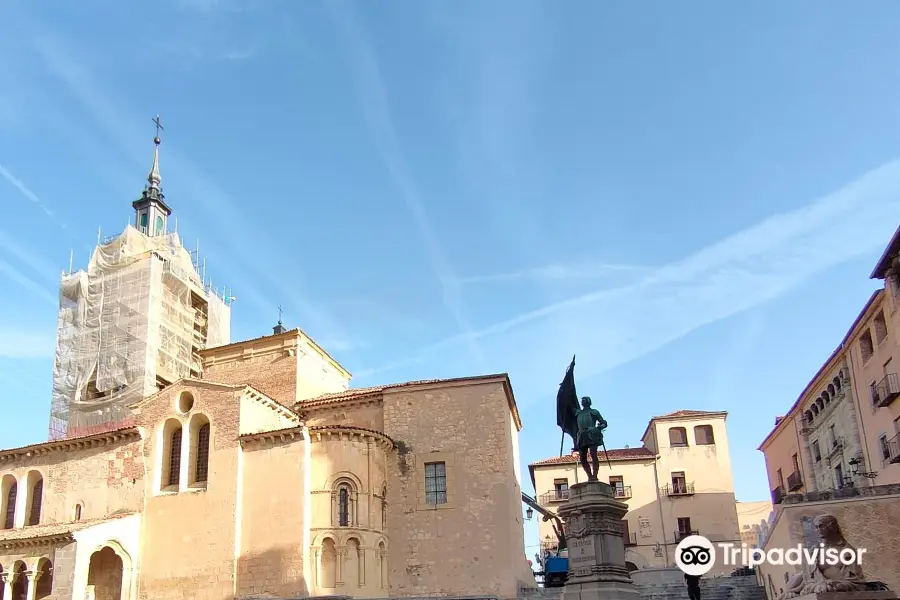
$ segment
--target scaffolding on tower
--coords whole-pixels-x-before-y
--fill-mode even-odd
[[[54,367],[49,436],[51,440],[79,437],[132,426],[133,422],[130,405],[185,377],[201,375],[200,350],[230,343],[230,299],[205,285],[191,256],[176,233],[148,236],[129,225],[123,233],[98,245],[86,269],[82,271],[64,273],[61,281],[56,353]]]

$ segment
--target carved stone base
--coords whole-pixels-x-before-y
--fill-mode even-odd
[[[793,600],[893,600],[897,598],[896,594],[892,591],[856,591],[854,592],[827,592],[806,594],[795,597]]]
[[[622,521],[628,509],[627,505],[615,500],[613,487],[603,482],[586,482],[573,485],[569,490],[569,499],[559,507],[558,513],[565,523],[569,557],[569,573],[562,600],[639,600],[639,593],[631,579],[625,563],[624,528]]]

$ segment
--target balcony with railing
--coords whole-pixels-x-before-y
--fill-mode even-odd
[[[614,494],[615,498],[622,499],[628,499],[632,497],[632,491],[631,486],[614,486]]]
[[[661,489],[661,495],[672,497],[690,496],[694,495],[694,484],[681,481],[676,481],[669,485],[663,486]]]
[[[569,496],[569,489],[557,489],[543,494],[538,497],[538,503],[542,505],[548,505],[554,503],[562,502],[568,500]]]
[[[801,475],[798,471],[794,471],[788,476],[787,481],[787,488],[789,492],[794,492],[802,488],[804,484],[803,483]]]
[[[686,538],[693,535],[699,535],[699,530],[676,530],[674,535],[676,543],[681,541]]]
[[[624,540],[625,546],[633,546],[637,545],[636,537],[636,533],[630,533],[626,532],[624,536]]]
[[[887,441],[887,446],[888,454],[887,458],[888,462],[893,464],[900,463],[900,433],[899,433]]]
[[[772,490],[771,491],[772,504],[780,504],[784,500],[785,494],[784,487],[779,486]]]
[[[900,394],[900,377],[896,374],[887,374],[883,379],[876,384],[872,390],[872,401],[874,406],[881,407],[888,407]]]

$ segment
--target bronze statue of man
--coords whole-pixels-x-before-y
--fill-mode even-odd
[[[599,412],[591,407],[591,398],[586,396],[581,399],[581,408],[576,415],[577,434],[575,438],[575,445],[579,453],[580,462],[588,477],[588,481],[598,481],[599,461],[597,451],[599,447],[604,445],[603,432],[608,425]],[[588,453],[592,461],[588,464]]]

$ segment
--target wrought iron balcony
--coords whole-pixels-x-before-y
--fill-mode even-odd
[[[900,379],[897,374],[887,374],[884,378],[875,385],[872,394],[873,405],[880,407],[888,407],[900,394]]]
[[[694,484],[681,481],[680,482],[676,482],[670,485],[667,485],[661,488],[661,494],[670,497],[690,496],[694,495]]]
[[[636,538],[636,533],[626,533],[625,537],[624,535],[625,541],[624,539],[625,546],[633,546],[637,545]]]
[[[569,499],[569,489],[560,489],[558,490],[554,490],[540,495],[538,499],[539,504],[546,505],[553,503],[562,502]]]
[[[804,486],[801,475],[798,471],[794,471],[788,476],[787,481],[787,488],[789,492],[793,492],[799,490]]]
[[[631,486],[627,486],[617,487],[614,486],[614,494],[616,498],[623,499],[628,499],[632,497]]]
[[[784,487],[779,486],[772,490],[771,489],[772,504],[780,504],[784,500],[785,494]]]
[[[887,441],[887,446],[889,457],[888,455],[887,459],[889,463],[900,463],[900,433],[899,433]]]
[[[699,535],[699,530],[677,530],[674,535],[676,543],[690,536],[695,535]]]

